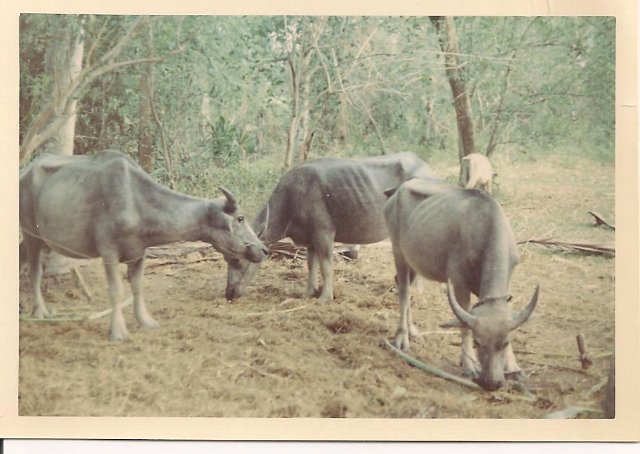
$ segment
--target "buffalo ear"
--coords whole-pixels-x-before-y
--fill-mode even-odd
[[[396,191],[398,187],[397,186],[395,187],[388,188],[384,190],[384,195],[388,198],[392,196]]]
[[[222,214],[227,211],[225,207],[222,211],[221,209],[213,203],[209,203],[207,210],[207,218],[209,225],[219,229],[226,232],[231,232],[231,221],[229,217]]]
[[[456,318],[444,323],[439,325],[442,328],[448,329],[449,328],[461,328],[464,326],[462,322]]]

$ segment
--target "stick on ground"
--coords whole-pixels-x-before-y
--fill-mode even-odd
[[[84,318],[87,320],[95,320],[100,318],[113,312],[112,308],[106,310],[88,315],[88,316]],[[133,297],[129,297],[128,299],[121,303],[120,304],[121,308],[125,308],[133,303]]]
[[[83,290],[87,297],[90,302],[92,299],[92,295],[82,275],[77,266],[73,266],[72,269],[77,279],[79,284]]]
[[[474,389],[482,389],[480,386],[470,381],[448,373],[432,366],[425,364],[401,351],[384,339],[385,345],[407,362],[412,365],[441,378],[461,384]]]
[[[598,226],[603,225],[607,227],[612,230],[615,230],[615,225],[608,223],[598,212],[592,211],[587,212],[592,215],[595,219],[595,226]]]

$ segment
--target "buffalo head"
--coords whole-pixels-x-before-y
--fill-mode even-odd
[[[469,313],[460,306],[455,297],[451,282],[448,282],[448,297],[449,303],[458,321],[458,326],[472,330],[474,347],[481,367],[479,375],[475,380],[483,388],[491,391],[503,387],[505,380],[505,366],[508,354],[513,354],[510,349],[511,333],[530,318],[536,306],[539,293],[539,286],[536,287],[533,297],[525,309],[514,316],[507,302],[508,296],[492,299],[488,303],[476,305]]]

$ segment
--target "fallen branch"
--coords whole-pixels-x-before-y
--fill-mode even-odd
[[[81,287],[88,298],[89,302],[90,301],[92,300],[92,296],[84,279],[77,266],[72,266],[72,269]]]
[[[274,258],[278,258],[281,256],[292,258],[294,260],[302,259],[306,259],[306,248],[299,246],[289,242],[277,241],[269,245],[269,255]]]
[[[549,248],[556,248],[566,252],[577,252],[600,255],[611,257],[615,256],[615,249],[613,246],[604,244],[597,244],[578,242],[569,242],[546,239],[530,239],[519,241],[518,244],[537,244]]]
[[[586,342],[582,334],[578,334],[576,340],[577,338],[578,351],[579,349],[581,365],[583,369],[587,369],[593,364],[592,360],[588,356],[586,348]]]
[[[35,318],[27,316],[23,317],[20,317],[20,321],[49,323],[70,322],[91,320],[95,320],[103,317],[109,314],[114,310],[111,308],[100,312],[85,315],[71,316],[60,317],[40,318]],[[120,304],[121,308],[125,308],[133,303],[133,297],[131,297],[126,300]]]
[[[595,219],[595,224],[593,225],[598,226],[603,225],[607,227],[612,230],[615,230],[615,225],[608,223],[599,213],[592,211],[588,211],[588,213],[592,215]]]
[[[210,257],[204,257],[200,259],[190,260],[181,260],[183,261],[177,260],[168,261],[157,263],[149,263],[145,268],[152,268],[164,266],[177,265],[191,264],[210,261],[218,261],[223,257],[218,255]]]
[[[289,241],[277,241],[269,245],[269,254],[273,259],[281,258],[282,256],[290,258],[294,260],[306,260],[307,255],[307,251],[306,247],[298,245]],[[333,253],[334,256],[347,261],[351,261],[355,259],[355,257],[348,256],[351,249],[343,245],[334,246]]]
[[[48,323],[73,322],[86,320],[86,317],[82,316],[58,317],[40,318],[36,318],[29,316],[20,316],[19,320],[22,322]]]
[[[422,370],[444,379],[449,380],[476,390],[484,390],[480,386],[475,383],[426,364],[416,359],[396,348],[385,339],[383,339],[385,345],[408,363]],[[514,387],[515,390],[524,394],[523,396],[502,391],[491,392],[491,396],[498,398],[507,398],[529,402],[535,402],[538,398],[532,394],[522,385],[515,382]]]
[[[518,354],[527,355],[537,355],[545,357],[549,357],[568,358],[572,356],[564,353],[556,352],[535,351],[520,349],[513,349],[514,353]],[[593,350],[590,355],[590,359],[601,359],[609,357],[612,355],[612,352],[606,352],[602,351],[597,353],[593,353]],[[455,346],[461,346],[460,342],[453,342],[449,344]]]
[[[88,320],[95,320],[100,318],[113,312],[112,308],[106,310],[88,315],[85,319]],[[132,304],[133,302],[133,297],[129,297],[128,299],[121,303],[120,304],[120,308],[124,308]]]
[[[474,389],[481,390],[482,388],[478,385],[470,381],[425,364],[396,348],[385,339],[383,339],[386,346],[408,363],[422,370],[444,379],[456,382],[457,383]]]
[[[310,306],[312,305],[310,304],[302,306],[293,308],[280,311],[270,311],[254,313],[247,313],[246,316],[252,316],[273,315],[279,315],[305,309]]]
[[[548,363],[540,361],[531,360],[529,359],[525,359],[526,362],[532,364],[560,369],[567,370],[585,375],[590,376],[592,375],[584,370],[572,367],[559,364]]]

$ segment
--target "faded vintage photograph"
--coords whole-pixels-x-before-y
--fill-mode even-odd
[[[616,18],[600,16],[225,16],[183,15],[149,16],[22,13],[19,18],[19,295],[18,416],[480,419],[609,419],[615,417],[615,130]]]

